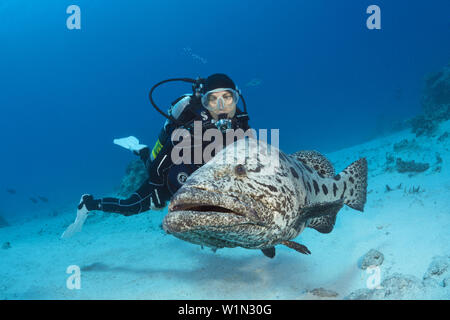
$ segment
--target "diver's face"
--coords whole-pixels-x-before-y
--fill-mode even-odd
[[[229,91],[223,90],[225,91],[220,91],[212,93],[208,96],[208,103],[210,112],[214,118],[218,118],[218,115],[223,114],[228,114],[228,118],[232,118],[234,116],[236,109],[236,104],[233,98],[233,94]]]

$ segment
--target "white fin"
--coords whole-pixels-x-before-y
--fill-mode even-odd
[[[88,210],[84,204],[82,208],[77,210],[77,215],[75,221],[70,225],[68,227],[62,235],[61,238],[65,239],[71,237],[76,233],[81,231],[84,223],[88,215]]]
[[[148,146],[141,144],[139,144],[139,140],[135,137],[134,136],[131,136],[123,138],[113,140],[113,143],[122,147],[129,150],[139,152],[139,151]]]

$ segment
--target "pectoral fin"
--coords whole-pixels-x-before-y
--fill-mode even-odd
[[[329,203],[324,206],[320,206],[319,212],[325,211],[327,214],[314,217],[311,218],[307,226],[307,227],[312,228],[322,233],[329,233],[333,230],[336,219],[337,214],[339,210],[343,207],[343,199],[342,199]],[[312,213],[314,215],[316,213],[314,209]]]
[[[263,249],[261,250],[262,252],[266,257],[273,258],[275,257],[275,248],[274,247]]]
[[[297,230],[304,223],[309,220],[314,221],[322,217],[329,218],[331,219],[325,219],[328,224],[328,220],[332,221],[334,226],[335,217],[339,210],[343,207],[344,203],[344,199],[339,199],[339,200],[328,202],[312,204],[308,206],[301,208],[297,221],[294,226]]]

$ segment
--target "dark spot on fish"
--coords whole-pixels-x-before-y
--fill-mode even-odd
[[[350,188],[350,195],[353,196],[354,191],[353,187],[351,190]]]
[[[340,198],[343,199],[347,186],[345,180],[344,183],[344,188],[342,194]]]
[[[334,182],[333,184],[333,192],[334,196],[336,196],[336,192],[338,189],[338,188]]]
[[[327,195],[328,191],[327,187],[326,187],[324,183],[322,186],[322,189],[325,195]]]
[[[341,178],[340,174],[338,174],[333,178],[337,181],[339,181]]]
[[[285,172],[281,171],[278,173],[278,175],[283,177],[287,177],[289,175]],[[283,170],[282,168],[281,170]]]
[[[267,187],[270,191],[275,192],[279,191],[278,190],[277,188],[271,185],[264,184],[256,181],[254,181],[260,185]]]
[[[354,183],[354,179],[351,177],[349,177],[349,181],[352,183]]]
[[[320,191],[319,186],[317,182],[315,181],[317,180],[313,180],[313,184],[316,196]]]
[[[304,203],[307,204],[308,203],[308,199],[306,195],[305,196]]]
[[[305,167],[306,168],[308,172],[313,173],[312,169],[308,166],[306,164]]]
[[[316,171],[320,171],[319,170],[320,167],[317,165],[315,165],[314,168]]]
[[[236,166],[235,167],[234,171],[236,175],[241,176],[247,175],[246,174],[246,169],[244,165],[240,164]]]
[[[281,178],[280,180],[277,176],[276,181],[279,183],[281,183]]]
[[[309,192],[313,191],[312,190],[311,186],[309,182],[308,180],[307,185]]]
[[[295,178],[299,178],[299,176],[295,169],[291,167],[290,169],[292,174]]]

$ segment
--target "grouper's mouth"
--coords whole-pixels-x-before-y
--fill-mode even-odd
[[[174,205],[169,208],[169,212],[179,211],[183,211],[200,212],[198,213],[204,212],[208,212],[227,213],[245,217],[244,213],[243,213],[236,211],[220,206],[206,204],[196,203],[181,203]]]
[[[264,223],[254,209],[236,196],[214,191],[207,190],[195,187],[183,187],[174,196],[169,204],[168,213],[163,222],[163,228],[170,233],[178,233],[189,232],[201,229],[210,228],[228,228],[236,226],[249,224],[253,225],[264,226]]]

